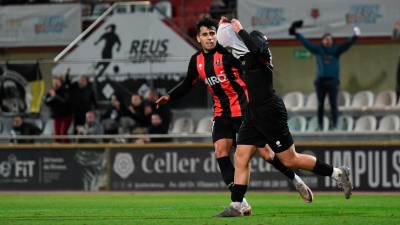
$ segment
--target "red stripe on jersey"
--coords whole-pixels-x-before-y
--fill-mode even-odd
[[[209,84],[206,85],[210,93],[212,94],[214,102],[214,116],[222,116],[222,113],[223,111],[221,103],[219,99],[215,94],[213,90]],[[197,70],[200,77],[205,83],[207,78],[205,71],[205,66],[204,57],[202,53],[197,56]]]
[[[248,102],[249,100],[247,87],[244,81],[241,79],[240,74],[238,69],[232,66],[232,72],[236,79],[238,84],[242,87],[245,93],[247,100]]]
[[[220,82],[220,84],[226,95],[228,96],[230,105],[231,116],[233,117],[242,116],[242,111],[240,106],[238,93],[235,91],[225,72],[222,59],[223,55],[217,52],[214,55],[214,68],[215,74],[217,77],[221,77],[220,80],[222,79],[225,81]]]

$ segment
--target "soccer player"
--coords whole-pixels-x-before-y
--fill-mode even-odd
[[[222,24],[218,30],[218,40],[221,45],[231,48],[234,56],[238,57],[244,66],[243,79],[248,87],[249,101],[246,111],[243,123],[239,131],[237,141],[238,145],[235,154],[235,167],[234,184],[231,193],[231,205],[217,216],[225,217],[244,216],[244,209],[243,198],[246,192],[249,181],[249,162],[256,149],[264,146],[268,144],[282,163],[287,167],[307,170],[323,176],[331,176],[344,191],[346,199],[350,198],[352,190],[352,185],[349,178],[350,172],[347,167],[334,168],[334,167],[318,160],[314,156],[297,153],[294,146],[292,137],[287,124],[287,114],[286,109],[282,100],[275,92],[273,88],[272,78],[273,72],[272,58],[266,38],[261,32],[254,31],[249,34],[244,30],[239,20],[233,18],[230,24]]]
[[[217,23],[210,19],[204,18],[196,24],[197,40],[201,45],[202,49],[194,54],[190,60],[188,68],[187,75],[184,80],[170,91],[168,95],[161,96],[156,103],[159,105],[174,101],[187,94],[195,84],[199,78],[205,82],[214,102],[214,122],[212,135],[215,151],[215,155],[225,183],[231,190],[234,178],[234,167],[229,157],[231,149],[235,142],[236,134],[240,127],[248,100],[247,97],[247,88],[241,77],[240,62],[221,46],[217,42],[216,33]],[[274,155],[272,151],[268,152],[264,145],[259,147],[259,154],[276,168],[288,177],[294,184],[304,201],[311,202],[313,197],[311,191],[307,186],[291,169],[287,169]],[[245,208],[244,213],[251,214],[251,207],[243,200]]]

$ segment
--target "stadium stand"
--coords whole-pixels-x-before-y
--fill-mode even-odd
[[[351,101],[351,94],[346,91],[339,91],[338,96],[338,104],[339,110],[348,110],[350,109]],[[317,97],[315,92],[313,92],[307,96],[306,103],[304,107],[304,110],[316,110],[318,105],[318,102]],[[325,98],[324,105],[325,110],[330,108],[330,103],[327,95]]]
[[[351,96],[349,92],[341,90],[338,94],[338,106],[339,110],[349,109],[348,108],[350,107],[351,103]],[[325,105],[326,107],[326,104]]]
[[[396,115],[385,115],[379,122],[378,130],[379,132],[392,131],[399,131],[400,129],[400,118]]]
[[[178,119],[174,121],[171,132],[169,133],[178,134],[189,134],[194,132],[194,122],[192,118],[186,117],[181,117],[183,118],[178,118]]]
[[[357,92],[353,97],[352,103],[351,106],[352,110],[365,110],[368,108],[372,107],[374,102],[374,93],[371,91],[359,91],[361,92]]]
[[[47,120],[44,124],[44,126],[42,130],[42,135],[52,135],[53,133],[53,119],[51,119]]]
[[[359,132],[367,132],[376,131],[377,124],[377,120],[375,116],[374,116],[366,115],[368,116],[363,116],[357,119],[355,125],[354,131]]]
[[[212,133],[213,121],[213,117],[210,116],[202,118],[200,121],[199,121],[197,126],[196,129],[195,133],[198,134],[210,134]]]
[[[338,117],[337,126],[337,131],[344,131],[349,132],[353,131],[354,124],[354,120],[352,116],[344,115],[342,115]]]
[[[307,127],[306,131],[309,132],[315,132],[319,131],[318,118],[319,117],[315,116],[308,120]],[[325,115],[323,118],[323,126],[322,131],[326,132],[327,131],[329,130],[329,120]]]
[[[377,94],[375,100],[373,107],[373,108],[378,109],[388,109],[392,108],[396,106],[396,94],[394,91],[388,90],[387,91],[383,91]]]
[[[293,116],[295,117],[291,117],[288,121],[289,130],[292,132],[302,132],[306,131],[307,123],[307,121],[305,117],[303,116]]]
[[[303,93],[299,92],[291,92],[284,95],[283,100],[287,109],[288,110],[292,111],[296,111],[304,107],[304,97]]]
[[[117,131],[121,134],[130,134],[132,131],[135,125],[135,121],[131,118],[126,116],[122,117],[121,116],[120,123],[119,131]]]
[[[315,92],[313,92],[307,96],[305,106],[304,104],[304,109],[307,110],[316,110],[318,106],[318,104],[317,97]]]

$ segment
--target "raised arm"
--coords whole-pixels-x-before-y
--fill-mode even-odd
[[[344,43],[338,46],[336,51],[336,55],[340,55],[341,54],[348,50],[356,41],[357,40],[357,36],[354,35],[354,36],[350,38]]]
[[[296,39],[300,41],[304,46],[305,48],[311,52],[311,53],[316,54],[318,53],[319,46],[314,44],[307,39],[301,34],[300,33],[296,33],[295,35]]]

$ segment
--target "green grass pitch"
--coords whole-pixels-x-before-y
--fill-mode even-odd
[[[92,193],[12,193],[2,192],[0,196],[0,225],[87,225],[145,225],[149,224],[166,225],[174,224],[181,225],[228,225],[232,224],[261,225],[289,225],[293,224],[306,225],[320,224],[327,225],[365,225],[369,224],[374,225],[400,224],[400,194],[363,194],[355,193],[351,200],[345,200],[342,194],[336,193],[315,193],[313,204],[305,204],[296,193],[249,192],[247,198],[253,208],[253,215],[249,217],[233,218],[218,218],[212,217],[229,204],[229,194],[221,192],[215,193],[188,192],[148,193],[135,192],[113,193],[108,192]]]

